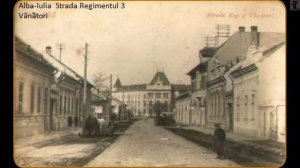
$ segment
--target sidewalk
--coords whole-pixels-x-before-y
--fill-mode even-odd
[[[46,141],[50,141],[62,138],[66,136],[73,135],[78,135],[78,133],[80,133],[82,129],[81,127],[74,127],[70,128],[65,129],[67,130],[59,131],[52,131],[48,133],[45,133],[32,136],[14,139],[14,149],[16,149],[32,145],[37,143],[41,143]]]
[[[244,145],[257,149],[259,149],[266,152],[271,151],[279,155],[285,155],[286,151],[286,145],[283,143],[269,140],[256,138],[257,137],[253,137],[237,134],[235,134],[231,132],[226,132],[226,137],[227,141],[230,141],[234,143],[244,144]],[[208,135],[212,135],[212,137],[214,133],[214,129],[210,128],[203,128],[195,126],[189,126],[187,127],[182,127],[180,128],[191,130],[198,131]]]
[[[231,132],[226,132],[226,138],[230,140],[237,141],[245,141],[258,140],[262,140],[264,139],[259,139],[255,137],[245,136],[246,135],[235,134]],[[206,134],[210,134],[213,135],[214,133],[214,129],[210,128],[205,128],[207,129],[203,128],[194,126],[190,126],[188,127],[183,127],[181,128],[187,129],[191,129],[197,131],[199,131]]]

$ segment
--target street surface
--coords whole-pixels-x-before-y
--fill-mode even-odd
[[[99,166],[238,166],[236,163],[230,160],[223,159],[223,160],[216,159],[216,154],[209,150],[174,134],[164,128],[154,125],[154,119],[148,119],[148,121],[141,120],[136,122],[128,129],[124,133],[115,143],[110,146],[102,153],[91,161],[85,166],[92,166],[90,167]]]

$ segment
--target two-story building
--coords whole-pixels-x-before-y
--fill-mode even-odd
[[[285,43],[284,34],[273,34],[268,34],[268,43],[250,46],[246,59],[235,66],[233,71],[229,74],[233,81],[234,105],[234,112],[235,110],[234,119],[235,119],[234,132],[236,133],[259,138],[276,140],[277,141],[285,142],[286,138],[286,123],[285,119],[286,113],[286,85],[285,81],[286,77],[285,66],[286,62],[285,57]]]
[[[167,77],[164,72],[157,72],[149,84],[124,85],[122,85],[118,77],[114,86],[113,96],[123,102],[127,107],[134,115],[134,117],[141,117],[147,114],[150,116],[156,116],[155,111],[153,111],[153,107],[156,102],[160,102],[166,106],[166,111],[170,111],[171,107],[170,105],[171,101],[171,86]]]
[[[189,75],[191,79],[191,93],[192,91],[191,98],[191,121],[192,119],[191,125],[206,128],[207,120],[207,110],[206,106],[207,102],[207,96],[206,98],[207,93],[206,88],[207,90],[207,73],[208,61],[213,55],[217,49],[218,48],[212,47],[206,47],[201,50],[200,49],[199,55],[200,63],[187,73],[187,75]]]

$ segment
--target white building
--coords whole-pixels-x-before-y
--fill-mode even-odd
[[[262,46],[258,47],[254,46],[250,46],[249,51],[245,60],[236,65],[230,75],[233,79],[234,107],[234,116],[235,120],[234,127],[234,132],[237,133],[260,138],[276,140],[281,142],[285,142],[285,138],[286,96],[286,76],[285,67],[286,63],[285,58],[285,48],[284,37],[280,40],[273,39],[269,46]]]
[[[134,117],[141,117],[147,114],[150,116],[155,116],[155,111],[153,111],[153,107],[156,102],[159,102],[163,104],[167,107],[165,110],[170,112],[171,94],[171,86],[164,72],[157,72],[149,84],[126,85],[122,85],[118,77],[116,81],[114,87],[113,96],[115,97],[125,104],[130,111],[134,114]]]

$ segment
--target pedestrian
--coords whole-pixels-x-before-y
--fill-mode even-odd
[[[216,151],[217,155],[217,159],[222,159],[223,157],[223,149],[224,143],[226,136],[225,130],[220,127],[220,124],[215,124],[215,132],[214,130],[215,143]]]

